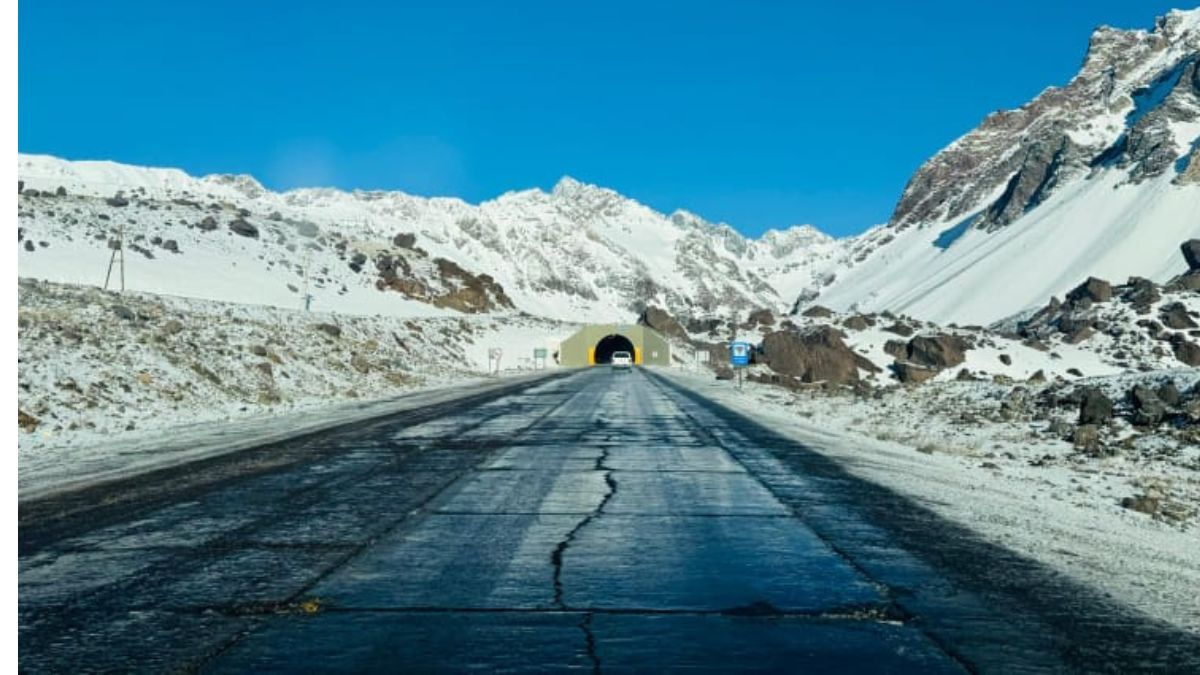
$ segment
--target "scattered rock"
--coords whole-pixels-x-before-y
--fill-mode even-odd
[[[203,231],[212,231],[217,229],[218,225],[216,219],[212,216],[207,216],[197,223],[196,227]]]
[[[112,197],[106,199],[106,205],[113,207],[126,207],[130,202],[124,197],[122,193],[119,192]]]
[[[40,423],[40,420],[32,415],[24,411],[19,409],[18,414],[18,425],[21,430],[27,433],[35,432]]]
[[[897,322],[883,328],[883,330],[889,332],[905,337],[910,337],[915,333],[914,329],[903,323]]]
[[[177,241],[173,239],[167,239],[162,242],[161,246],[163,249],[173,253],[180,253]]]
[[[128,321],[133,321],[137,318],[135,313],[129,308],[123,305],[115,305],[111,307],[112,313],[120,319]]]
[[[735,378],[735,373],[731,367],[724,365],[720,365],[715,368],[715,376],[717,380],[731,380]]]
[[[1046,375],[1043,370],[1039,369],[1028,378],[1028,381],[1032,383],[1043,383],[1047,381]]]
[[[179,320],[169,320],[162,326],[161,333],[168,335],[174,335],[183,331],[184,326]]]
[[[370,372],[371,368],[370,362],[364,354],[356,352],[352,355],[350,363],[353,368],[358,372],[362,374],[366,374]]]
[[[399,248],[412,249],[415,245],[416,239],[416,235],[411,233],[399,233],[394,236],[392,241],[393,245]]]
[[[1000,362],[1006,366],[1011,366],[1012,362],[1011,357],[1007,354],[1000,354],[999,357]]]
[[[821,305],[812,305],[803,311],[801,315],[806,317],[815,318],[827,318],[833,315],[833,311]]]

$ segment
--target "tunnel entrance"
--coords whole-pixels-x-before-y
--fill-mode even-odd
[[[637,356],[635,348],[631,340],[622,335],[616,334],[612,334],[604,337],[596,343],[594,350],[594,363],[598,365],[607,364],[611,363],[613,353],[620,351],[626,351],[632,356],[635,363],[637,362]]]

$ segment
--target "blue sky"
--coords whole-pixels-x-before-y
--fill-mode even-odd
[[[996,109],[1018,106],[1050,84],[1064,84],[1080,65],[1091,29],[1100,24],[1147,28],[1174,3],[1151,0],[1049,0],[816,3],[774,2],[379,2],[71,2],[40,0],[19,5],[18,148],[24,152],[182,168],[190,173],[249,172],[274,189],[313,185],[390,189],[484,200],[511,189],[552,186],[562,174],[616,189],[663,211],[685,208],[754,236],[767,228],[810,222],[836,235],[853,234],[887,218],[910,174],[922,161]]]

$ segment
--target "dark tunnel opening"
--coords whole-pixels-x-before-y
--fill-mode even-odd
[[[624,336],[617,334],[613,334],[603,338],[596,344],[594,354],[595,357],[594,362],[598,365],[611,363],[613,353],[620,351],[626,351],[632,356],[635,363],[637,362],[636,351],[632,342]]]

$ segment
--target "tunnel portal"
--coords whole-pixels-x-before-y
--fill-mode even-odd
[[[597,365],[610,364],[614,353],[620,351],[628,352],[633,358],[633,362],[638,362],[635,347],[630,339],[620,334],[611,334],[600,339],[596,344],[594,350],[594,363]]]

